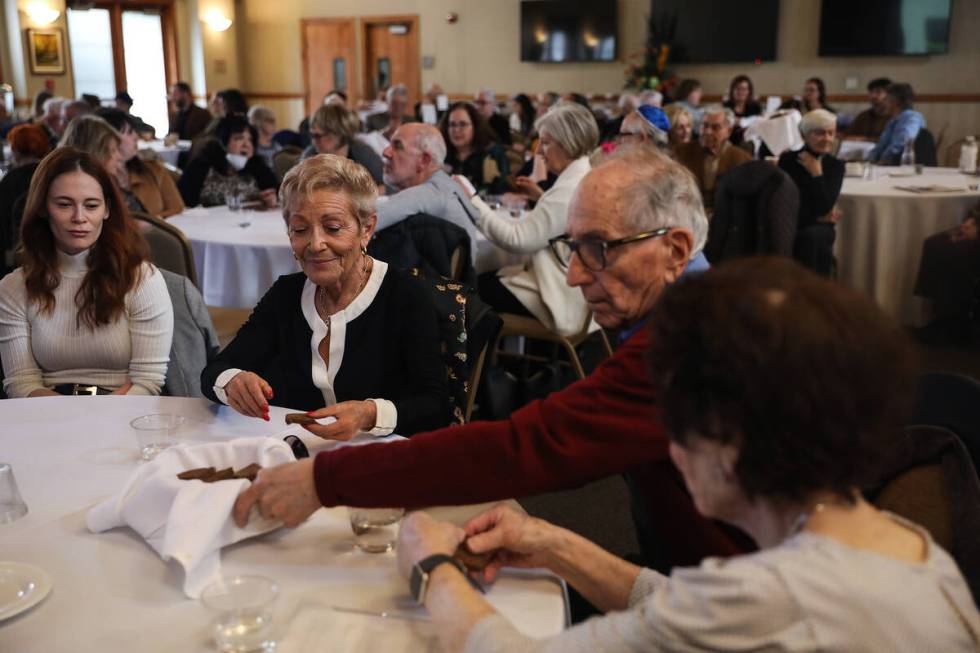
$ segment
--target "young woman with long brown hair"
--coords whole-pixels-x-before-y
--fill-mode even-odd
[[[50,396],[60,394],[159,394],[164,382],[173,332],[173,311],[162,275],[147,261],[146,245],[133,225],[121,197],[107,171],[94,156],[63,146],[44,158],[35,173],[27,199],[21,231],[22,266],[0,281],[0,355],[5,373],[4,390],[12,397]]]

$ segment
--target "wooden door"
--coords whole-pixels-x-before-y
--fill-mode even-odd
[[[362,18],[364,60],[364,93],[366,98],[375,98],[380,88],[397,84],[404,84],[409,94],[409,110],[420,97],[421,73],[419,46],[419,25],[417,16],[385,16]]]
[[[301,24],[302,56],[303,60],[305,89],[306,96],[305,101],[307,115],[311,114],[322,102],[325,95],[333,89],[340,89],[347,94],[351,106],[360,97],[355,82],[355,34],[354,19],[302,19]]]

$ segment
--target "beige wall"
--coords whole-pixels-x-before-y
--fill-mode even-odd
[[[422,71],[422,83],[439,82],[448,93],[468,93],[483,85],[505,94],[545,90],[614,93],[622,89],[625,57],[643,47],[648,0],[620,0],[620,62],[608,64],[536,64],[519,62],[519,0],[276,0],[240,0],[236,27],[241,35],[241,82],[246,93],[304,94],[299,23],[301,18],[409,14],[419,14],[422,55],[435,57],[434,68]],[[709,95],[723,93],[733,75],[746,72],[752,76],[760,95],[799,93],[804,79],[812,75],[823,77],[831,94],[861,94],[869,79],[884,75],[910,82],[920,94],[980,94],[980,0],[959,0],[953,3],[950,54],[944,56],[875,58],[817,58],[820,0],[781,0],[777,61],[758,65],[730,64],[672,66],[679,75],[699,77]],[[956,134],[979,130],[976,106],[952,104],[937,112],[921,107],[949,124]],[[301,99],[255,99],[278,112],[283,126],[294,125],[303,117],[303,103]],[[444,19],[449,12],[457,12],[460,20],[452,26]],[[846,78],[856,78],[856,89],[845,88]]]
[[[50,25],[34,25],[25,10],[31,0],[16,0],[16,21],[9,21],[5,15],[2,39],[3,43],[3,52],[8,53],[14,48],[21,54],[23,62],[23,84],[20,83],[19,76],[9,69],[9,61],[15,59],[12,54],[4,56],[4,80],[13,85],[18,103],[32,102],[35,94],[45,88],[45,82],[49,79],[53,81],[53,91],[57,96],[74,97],[74,87],[65,12],[65,2],[61,0],[47,0],[46,5],[60,12],[58,18]],[[66,72],[61,75],[33,75],[30,70],[26,34],[26,30],[32,28],[59,28],[65,36],[64,46],[65,52]]]
[[[240,27],[249,46],[242,51],[243,84],[251,92],[303,92],[299,23],[300,18],[397,14],[419,14],[421,25],[421,53],[435,57],[435,68],[423,71],[423,84],[436,80],[450,93],[464,93],[484,84],[504,93],[551,89],[561,92],[576,90],[589,93],[617,92],[622,86],[624,64],[536,64],[519,62],[519,0],[278,0],[240,0]],[[680,75],[700,77],[709,93],[722,93],[734,73],[749,72],[762,93],[797,93],[806,76],[823,76],[831,93],[845,93],[845,77],[857,77],[860,91],[869,79],[884,74],[911,82],[920,93],[980,93],[980,1],[962,0],[953,3],[951,53],[945,56],[874,58],[817,58],[820,0],[781,0],[778,61],[757,65],[729,64],[673,66]],[[646,29],[645,18],[649,5],[646,0],[620,0],[620,59],[641,48]],[[451,26],[444,18],[449,11],[459,13],[459,21]]]

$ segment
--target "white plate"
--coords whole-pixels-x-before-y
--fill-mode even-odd
[[[52,589],[52,582],[48,574],[38,567],[23,562],[0,562],[0,620],[4,620],[25,611],[42,601]]]

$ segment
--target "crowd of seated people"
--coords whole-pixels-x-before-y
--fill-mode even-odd
[[[0,349],[7,395],[20,397],[59,394],[157,394],[163,391],[175,315],[160,271],[148,262],[145,243],[127,215],[134,210],[169,216],[188,206],[224,204],[231,192],[279,209],[300,272],[278,279],[228,346],[209,361],[200,377],[203,395],[248,417],[268,420],[270,404],[305,410],[318,421],[303,428],[323,439],[347,440],[359,433],[412,436],[404,441],[338,449],[264,471],[235,504],[234,517],[242,525],[252,509],[294,527],[323,505],[420,506],[488,501],[576,487],[618,473],[626,476],[644,567],[627,563],[561,528],[497,507],[460,529],[416,515],[406,520],[397,553],[403,573],[433,554],[451,553],[465,536],[473,549],[494,553],[488,578],[502,565],[550,567],[607,615],[548,641],[530,642],[504,622],[449,566],[435,574],[425,602],[444,641],[473,650],[594,650],[632,643],[649,649],[681,642],[711,650],[730,647],[735,632],[742,647],[818,648],[815,642],[940,643],[943,650],[968,650],[978,615],[955,564],[922,528],[873,508],[856,492],[908,403],[911,358],[901,337],[870,304],[787,261],[743,261],[711,271],[702,253],[719,179],[754,156],[734,135],[740,119],[760,113],[748,77],[733,79],[727,105],[701,105],[699,83],[687,83],[683,100],[638,94],[608,121],[579,94],[514,97],[509,122],[488,90],[448,107],[438,126],[411,119],[404,88],[386,91],[386,110],[364,120],[334,94],[306,120],[311,143],[293,168],[277,180],[270,157],[278,150],[275,116],[231,88],[217,94],[177,185],[164,167],[136,156],[137,119],[114,108],[72,118],[60,127],[60,146],[27,179],[22,266],[0,281]],[[504,420],[454,426],[437,313],[423,281],[367,253],[373,236],[422,212],[526,257],[527,264],[482,274],[476,292],[498,312],[528,315],[562,336],[601,326],[616,335],[617,351],[583,380],[517,410]],[[838,119],[828,108],[822,81],[806,81],[800,130],[804,145],[773,162],[793,180],[801,196],[794,256],[804,265],[828,276],[844,164],[833,155]],[[909,89],[887,90],[880,159],[915,126]],[[26,158],[41,158],[48,135],[37,125],[10,130]],[[479,192],[520,194],[530,207],[517,221],[492,208]],[[365,130],[378,131],[386,143],[381,158],[361,140]],[[175,100],[179,128],[202,118]],[[783,380],[806,374],[808,393]],[[614,119],[613,142],[596,154]],[[514,158],[528,167],[510,175]],[[725,565],[711,556],[738,556]]]

